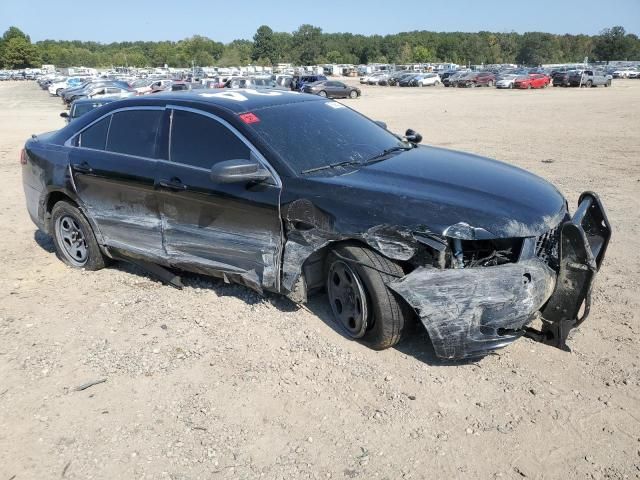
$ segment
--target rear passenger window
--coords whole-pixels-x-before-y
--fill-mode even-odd
[[[233,132],[216,120],[199,114],[174,109],[172,124],[170,155],[171,161],[202,168],[209,169],[215,164],[222,161],[234,159],[249,159],[249,149]]]
[[[104,150],[111,116],[107,116],[82,132],[79,136],[77,146],[82,147],[100,150]]]
[[[151,158],[155,158],[156,148],[156,140],[164,111],[162,110],[130,110],[114,114],[110,125],[106,149],[112,152],[138,156]]]

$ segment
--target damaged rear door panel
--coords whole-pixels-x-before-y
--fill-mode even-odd
[[[158,206],[154,184],[157,167],[156,142],[164,109],[149,108],[117,112],[104,118],[84,131],[74,139],[78,148],[71,148],[69,153],[70,165],[76,193],[98,228],[106,246],[115,250],[121,250],[137,256],[160,260],[163,256],[162,239]]]

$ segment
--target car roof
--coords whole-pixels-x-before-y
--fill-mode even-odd
[[[84,98],[80,99],[74,100],[73,104],[78,104],[93,103],[109,103],[114,101],[117,99],[109,98]]]
[[[314,101],[328,101],[321,97],[301,93],[282,90],[273,90],[261,91],[254,89],[235,89],[219,92],[211,92],[199,90],[180,92],[165,92],[143,97],[135,97],[119,101],[118,109],[130,105],[140,105],[156,103],[160,101],[164,103],[176,102],[182,104],[187,103],[218,107],[236,113],[242,113],[261,108],[281,105]]]

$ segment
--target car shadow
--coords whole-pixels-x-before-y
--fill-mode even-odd
[[[405,338],[393,348],[398,351],[419,361],[432,366],[459,366],[477,363],[481,359],[447,360],[440,359],[435,353],[432,343],[425,328],[417,318],[413,318],[405,328]],[[336,333],[346,339],[351,340],[341,325],[335,321],[325,293],[321,293],[311,297],[306,305],[307,309],[322,321]],[[368,348],[363,345],[362,348]]]
[[[204,275],[181,271],[174,271],[179,276],[184,287],[205,289],[213,291],[217,296],[225,296],[234,297],[250,305],[256,305],[267,301],[282,313],[290,313],[302,309],[306,309],[322,321],[336,333],[346,339],[351,340],[342,327],[334,319],[325,293],[319,293],[311,296],[305,305],[299,305],[282,295],[266,292],[262,295],[242,285],[224,282],[224,280]],[[477,363],[479,359],[474,359],[454,361],[440,359],[436,356],[430,339],[424,327],[418,319],[413,319],[410,324],[406,326],[406,337],[394,348],[398,351],[419,361],[432,366],[457,366]],[[134,275],[146,278],[151,281],[165,283],[156,276],[135,263],[120,260],[111,262],[108,268],[113,268]],[[52,237],[37,229],[34,234],[34,240],[42,249],[49,253],[55,253],[55,248]]]
[[[38,229],[34,233],[34,239],[37,244],[44,250],[49,253],[55,253],[55,247],[53,242],[53,238],[42,231]]]

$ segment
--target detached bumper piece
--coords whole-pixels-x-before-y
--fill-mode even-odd
[[[566,341],[570,331],[585,321],[589,314],[591,302],[591,291],[595,275],[602,263],[611,235],[611,227],[603,207],[597,195],[591,192],[585,192],[580,197],[578,207],[572,219],[560,225],[559,252],[559,270],[555,290],[541,311],[543,325],[540,331],[528,327],[525,334],[534,340],[569,351]]]

